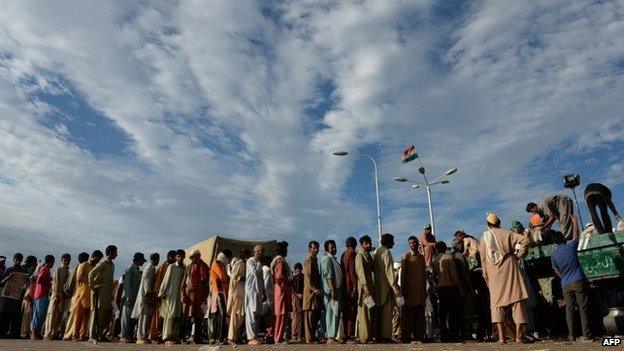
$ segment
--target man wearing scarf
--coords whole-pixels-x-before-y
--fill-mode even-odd
[[[276,344],[283,341],[284,333],[289,313],[292,311],[292,299],[290,281],[290,269],[285,259],[287,255],[288,242],[282,241],[277,243],[277,254],[271,262],[271,270],[273,278],[274,290],[274,340]]]
[[[504,321],[504,307],[511,307],[513,319],[516,325],[516,342],[523,342],[522,331],[522,325],[528,322],[523,300],[527,299],[528,294],[521,271],[516,262],[526,254],[529,240],[526,236],[514,233],[500,228],[500,220],[495,214],[488,214],[486,218],[488,228],[480,241],[480,254],[482,261],[483,276],[487,283],[490,291],[490,299],[492,323],[496,324],[499,337],[499,343],[506,343],[503,329]]]
[[[321,274],[322,278],[325,308],[326,336],[326,341],[328,344],[338,342],[337,338],[341,311],[342,309],[342,288],[343,280],[341,267],[335,256],[337,249],[336,244],[334,240],[327,240],[324,244],[324,248],[326,252],[325,256],[321,259]]]
[[[210,290],[211,294],[210,313],[210,318],[212,322],[212,333],[211,340],[218,344],[222,344],[225,340],[227,336],[227,328],[226,319],[227,315],[226,304],[229,285],[229,277],[227,273],[226,268],[232,255],[231,251],[226,249],[219,252],[216,259],[212,263],[210,271]]]
[[[360,245],[355,258],[355,266],[357,278],[358,309],[357,316],[357,336],[360,343],[367,343],[371,341],[373,337],[373,325],[372,306],[367,306],[366,301],[375,301],[373,276],[374,266],[373,258],[370,253],[373,249],[371,239],[367,234],[359,239]]]
[[[185,284],[185,289],[183,290],[184,310],[184,315],[192,320],[195,327],[192,339],[193,343],[198,344],[203,343],[202,338],[202,324],[205,314],[201,307],[205,302],[209,295],[209,287],[210,270],[207,264],[201,258],[201,254],[199,250],[193,250],[190,254],[191,263],[187,266],[187,272]]]

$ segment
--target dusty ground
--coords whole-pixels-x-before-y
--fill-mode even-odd
[[[565,343],[548,341],[531,344],[518,344],[512,343],[502,346],[495,343],[434,344],[410,345],[406,344],[384,345],[265,345],[254,347],[253,350],[290,350],[294,351],[313,350],[340,350],[375,351],[379,350],[446,351],[473,350],[483,351],[506,350],[549,351],[601,350],[605,349],[599,341],[589,344],[577,344],[569,345]],[[123,351],[154,350],[206,351],[251,350],[251,347],[241,345],[235,348],[228,346],[221,346],[217,349],[210,346],[192,345],[176,345],[172,346],[156,345],[143,345],[112,343],[92,344],[84,342],[72,342],[56,341],[52,342],[21,340],[10,340],[2,339],[0,343],[0,351],[46,351],[57,350],[61,351],[80,350],[119,350]]]

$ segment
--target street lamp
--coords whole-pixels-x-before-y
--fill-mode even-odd
[[[415,184],[410,187],[413,189],[417,189],[421,186],[426,187],[428,200],[429,211],[430,223],[432,227],[432,234],[435,235],[435,227],[433,211],[431,192],[431,186],[438,184],[447,184],[451,181],[442,178],[445,176],[449,176],[457,172],[457,168],[453,168],[448,170],[440,176],[429,182],[425,174],[425,169],[422,165],[419,169],[419,173],[423,174],[424,183],[408,179],[404,177],[396,177],[394,181],[403,182],[410,182]]]
[[[382,232],[382,227],[380,207],[380,199],[379,186],[377,165],[374,159],[370,155],[358,153],[350,153],[346,151],[337,151],[332,154],[336,156],[346,156],[350,154],[352,155],[365,157],[372,161],[374,168],[375,191],[376,195],[377,220],[378,232],[379,240],[381,240]]]

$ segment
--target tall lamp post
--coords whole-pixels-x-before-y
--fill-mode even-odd
[[[376,161],[370,155],[350,152],[344,151],[333,152],[333,155],[338,156],[345,156],[349,155],[362,156],[367,158],[372,161],[374,169],[375,190],[376,196],[377,220],[378,232],[379,240],[381,240],[382,232],[382,227],[380,207],[380,195],[379,188],[378,171]]]
[[[435,227],[433,209],[432,203],[431,188],[433,185],[440,184],[448,184],[450,181],[442,178],[445,176],[449,176],[457,172],[457,168],[453,168],[448,170],[442,175],[436,178],[430,183],[425,173],[425,168],[421,166],[418,171],[423,175],[424,183],[412,180],[402,177],[396,177],[395,180],[399,182],[407,182],[416,183],[412,187],[413,189],[417,189],[421,186],[425,187],[427,191],[428,204],[429,210],[430,223],[432,227],[432,234],[435,235]]]

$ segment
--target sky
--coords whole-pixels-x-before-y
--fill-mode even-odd
[[[77,253],[116,244],[120,249],[119,266],[127,265],[135,251],[165,253],[168,249],[185,248],[214,235],[245,239],[278,239],[290,242],[290,263],[304,259],[307,241],[335,238],[341,250],[346,236],[377,235],[372,162],[362,156],[335,157],[332,151],[343,150],[371,155],[379,166],[383,231],[396,234],[395,257],[407,250],[406,237],[420,233],[429,216],[425,191],[393,180],[396,176],[420,180],[417,161],[401,164],[401,151],[413,143],[431,178],[451,168],[459,168],[447,184],[432,187],[437,237],[448,242],[457,228],[480,237],[486,212],[497,212],[505,226],[515,219],[527,222],[525,204],[553,193],[568,193],[560,178],[567,173],[580,173],[582,184],[601,181],[612,189],[616,206],[624,207],[624,1],[316,1],[218,1],[92,2],[68,1],[11,1],[3,4],[0,20],[0,255],[10,256],[17,251],[34,255]],[[581,202],[582,215],[587,222],[587,211]]]

